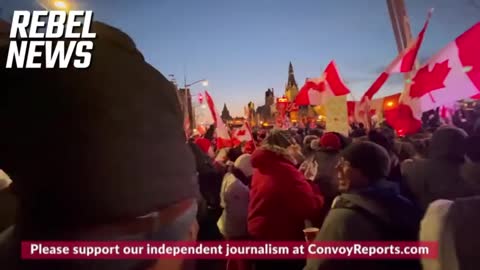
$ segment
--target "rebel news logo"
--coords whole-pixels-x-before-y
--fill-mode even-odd
[[[92,59],[91,52],[94,46],[93,40],[97,34],[90,31],[93,15],[92,11],[73,10],[68,12],[64,11],[52,11],[42,10],[40,11],[15,11],[13,16],[10,33],[10,41],[8,55],[6,64],[6,68],[26,68],[30,69],[39,68],[58,68],[65,69],[72,65],[76,68],[80,69],[89,68]]]

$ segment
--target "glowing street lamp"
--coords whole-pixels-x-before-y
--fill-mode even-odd
[[[203,86],[208,86],[208,80],[204,79],[200,80],[193,82],[189,84],[185,83],[187,82],[185,80],[184,88],[186,89],[196,84],[201,83],[202,83]]]
[[[72,7],[72,3],[66,0],[36,0],[36,1],[40,6],[46,10],[58,10],[69,11]]]
[[[53,2],[53,6],[57,9],[63,10],[67,10],[68,8],[68,3],[65,1],[61,0],[57,0]]]
[[[187,91],[190,87],[199,83],[202,83],[203,86],[208,86],[208,80],[204,79],[198,80],[193,82],[189,84],[187,84],[186,77],[184,83],[184,88],[185,94],[183,98],[184,108],[184,112],[185,114],[189,114],[189,105],[188,107],[189,101],[189,95],[191,98],[191,93],[188,93]],[[205,107],[205,104],[202,104],[202,109],[204,105]],[[192,127],[193,126],[190,126],[190,132]],[[203,100],[203,96],[202,95],[201,100]],[[200,98],[199,96],[199,100],[201,104]]]

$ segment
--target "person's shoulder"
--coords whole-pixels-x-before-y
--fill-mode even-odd
[[[435,220],[434,223],[436,223],[440,220],[441,220],[445,219],[450,209],[454,203],[453,201],[441,199],[442,200],[437,200],[431,203],[430,204],[427,209],[423,219],[423,222],[430,220]]]
[[[300,179],[304,179],[303,175],[300,171],[294,164],[289,161],[285,160],[282,160],[282,161],[274,165],[273,166],[271,170],[272,175],[274,175],[276,179],[276,180],[283,181],[289,181],[293,179],[296,180]]]
[[[440,235],[444,232],[444,227],[451,207],[454,201],[444,200],[438,200],[433,202],[429,205],[425,214],[422,220],[421,220],[419,236],[421,241],[437,241],[440,239]]]
[[[358,208],[355,202],[352,201],[348,195],[343,194],[336,197],[333,202],[329,213],[330,219],[334,220],[343,221],[342,223],[345,224],[345,221],[362,219],[363,215],[356,209]]]
[[[347,221],[351,220],[355,220],[360,216],[354,209],[348,208],[332,208],[327,216],[327,220],[331,222],[338,222],[338,226],[347,225]]]
[[[325,241],[337,241],[345,240],[343,241],[369,239],[376,227],[369,219],[356,210],[348,208],[332,208],[327,215],[322,226],[320,238]]]
[[[237,191],[240,190],[249,190],[248,186],[247,186],[240,180],[234,176],[233,175],[228,177],[228,182],[230,189]]]
[[[400,163],[400,168],[402,173],[405,174],[413,174],[418,173],[417,170],[421,170],[430,163],[430,160],[426,159],[407,159]]]
[[[235,176],[232,173],[228,172],[223,176],[223,183],[226,185],[230,185],[236,181],[237,180]]]

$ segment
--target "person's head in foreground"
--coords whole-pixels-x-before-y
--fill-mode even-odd
[[[326,133],[321,137],[319,143],[322,150],[334,152],[340,151],[342,147],[342,143],[340,138],[337,134],[332,132],[327,132],[329,133]]]
[[[455,163],[463,163],[465,159],[465,155],[467,148],[467,142],[468,134],[462,129],[457,128],[449,126],[445,126],[438,129],[434,132],[430,143],[429,150],[429,158],[432,159],[449,161]]]
[[[341,160],[338,166],[339,189],[343,191],[341,195],[336,197],[326,217],[316,238],[317,242],[340,241],[356,242],[361,241],[377,242],[390,241],[414,241],[418,239],[419,226],[422,214],[410,201],[400,195],[394,183],[384,180],[388,173],[390,164],[389,155],[383,147],[371,142],[359,142],[351,144],[341,155]],[[419,260],[383,260],[378,258],[371,260],[338,260],[327,258],[318,259],[308,258],[306,269],[389,269],[421,269]]]
[[[311,142],[318,139],[318,137],[314,135],[306,135],[303,141],[303,146],[302,151],[305,156],[307,156],[311,155],[314,151],[314,150],[311,146]]]
[[[232,172],[241,182],[248,186],[250,185],[252,176],[253,174],[253,169],[251,161],[251,155],[249,154],[242,154],[242,155],[238,157],[234,163],[234,164]]]
[[[383,147],[371,142],[360,142],[356,143],[353,143],[342,152],[337,168],[338,185],[340,192],[346,192],[356,190],[364,189],[374,185],[387,176],[390,170],[390,159],[388,153]]]
[[[374,129],[376,130],[370,130],[368,133],[368,140],[381,146],[386,149],[389,154],[393,153],[394,151],[394,139],[391,135],[390,137],[388,133],[384,128],[384,130],[378,129]]]
[[[283,156],[294,164],[296,165],[302,162],[304,158],[301,152],[301,148],[296,142],[295,138],[291,134],[289,131],[281,130],[272,130],[268,136],[264,140],[261,148],[274,152]]]
[[[182,123],[182,115],[174,86],[160,73],[147,63],[130,38],[119,30],[101,23],[94,23],[91,31],[97,33],[92,52],[91,66],[86,69],[4,69],[9,46],[0,46],[2,80],[0,121],[7,132],[2,132],[0,136],[0,165],[14,180],[14,188],[21,204],[17,226],[12,234],[0,237],[0,264],[3,269],[71,269],[75,270],[92,269],[143,270],[158,264],[157,269],[179,269],[183,261],[102,260],[98,261],[31,261],[19,259],[19,240],[77,241],[146,240],[166,241],[171,240],[191,240],[195,238],[198,188],[192,154],[187,145]]]

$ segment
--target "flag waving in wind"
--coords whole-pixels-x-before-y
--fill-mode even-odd
[[[424,39],[425,33],[428,27],[431,17],[433,13],[433,9],[430,9],[428,13],[427,18],[422,29],[419,33],[416,39],[395,58],[386,69],[374,82],[364,94],[358,105],[355,109],[355,118],[361,122],[368,122],[367,118],[370,116],[366,112],[370,111],[369,106],[369,102],[372,100],[374,95],[378,92],[392,74],[397,73],[405,73],[413,70],[418,53]]]
[[[216,129],[217,143],[217,149],[219,149],[232,146],[232,141],[229,134],[228,128],[224,123],[217,111],[213,100],[209,93],[206,90],[205,93],[206,100],[214,121]]]
[[[426,31],[430,20],[433,13],[433,9],[430,9],[428,13],[427,18],[424,25],[422,29],[419,33],[416,39],[412,41],[408,47],[402,51],[392,63],[388,67],[385,72],[389,74],[398,73],[403,73],[412,71],[420,48],[423,41],[424,37]]]
[[[233,147],[235,147],[239,145],[244,142],[248,142],[253,141],[253,138],[252,133],[247,121],[245,121],[243,125],[239,128],[234,130],[232,134]]]
[[[347,95],[350,91],[345,84],[340,76],[338,70],[334,61],[331,61],[326,68],[324,72],[321,77],[317,78],[307,79],[306,83],[300,90],[295,100],[295,103],[300,106],[313,105],[323,105],[331,97]]]
[[[480,50],[480,23],[478,23],[465,32],[427,61],[425,65],[419,69],[413,79],[411,84],[403,93],[401,99],[402,115],[399,111],[395,119],[389,120],[394,124],[396,119],[400,119],[409,125],[400,126],[398,122],[396,129],[401,129],[415,132],[410,125],[420,121],[422,113],[459,100],[475,96],[480,93]]]

